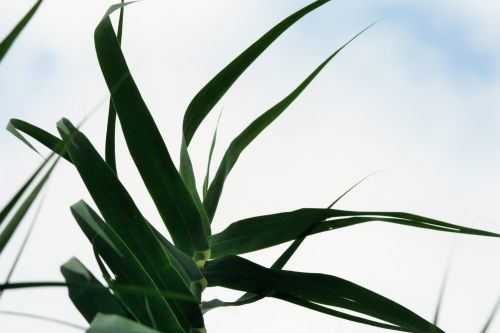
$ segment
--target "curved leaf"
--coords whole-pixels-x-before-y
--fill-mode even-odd
[[[367,289],[346,280],[333,276],[322,274],[305,273],[280,270],[268,269],[242,258],[234,256],[228,256],[223,258],[210,261],[206,263],[205,275],[210,286],[217,286],[259,294],[267,294],[272,297],[276,295],[284,295],[309,302],[342,308],[350,311],[369,316],[414,332],[427,332],[435,328],[437,332],[444,332],[432,324],[401,305]]]
[[[229,147],[226,151],[218,168],[214,178],[209,187],[203,202],[205,209],[210,220],[212,220],[214,216],[221,196],[225,181],[230,172],[234,166],[240,155],[249,144],[290,106],[333,58],[344,48],[351,42],[370,27],[369,26],[349,40],[349,41],[333,53],[324,61],[296,88],[287,96],[263,114],[256,119],[240,134],[232,141]]]
[[[90,291],[72,286],[68,287],[69,296],[75,306],[86,320],[90,323],[99,312],[118,315],[125,317],[129,317],[130,315],[117,298],[93,276],[93,275],[77,258],[72,258],[61,267],[61,272],[68,284],[77,283],[85,283],[94,284],[101,287]]]
[[[132,77],[114,31],[109,15],[117,9],[124,5],[115,5],[110,8],[95,30],[94,39],[98,59],[101,69],[114,103],[129,151],[146,186],[155,204],[176,245],[190,256],[208,257],[208,244],[201,218],[195,203],[179,174],[171,158],[166,146],[154,121]]]

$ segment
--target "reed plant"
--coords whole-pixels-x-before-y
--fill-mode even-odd
[[[226,180],[240,156],[253,141],[294,102],[329,62],[358,35],[336,50],[291,92],[252,122],[233,140],[225,152],[214,175],[209,172],[213,148],[216,142],[216,131],[213,135],[206,175],[199,192],[188,148],[201,123],[245,70],[284,32],[306,15],[330,0],[317,0],[282,20],[226,66],[195,95],[184,114],[179,167],[175,165],[171,155],[130,71],[120,45],[125,3],[111,6],[95,29],[95,47],[100,67],[111,96],[107,128],[105,157],[101,156],[83,132],[67,118],[57,122],[59,137],[23,120],[11,119],[8,125],[10,131],[33,149],[27,135],[50,149],[52,153],[0,213],[0,224],[8,220],[0,235],[0,251],[4,247],[47,181],[56,163],[63,161],[74,165],[92,198],[97,210],[84,200],[71,205],[71,212],[93,250],[100,272],[100,279],[74,257],[60,267],[65,282],[44,282],[4,283],[0,290],[52,285],[67,288],[70,299],[89,324],[88,333],[150,333],[157,332],[180,333],[205,332],[204,315],[207,311],[230,306],[241,306],[271,297],[314,311],[375,327],[404,332],[444,332],[434,323],[425,319],[408,308],[353,282],[331,275],[284,270],[285,266],[304,240],[312,235],[369,222],[383,222],[438,231],[493,237],[500,236],[491,232],[469,228],[409,213],[380,211],[348,211],[333,208],[343,195],[325,208],[305,208],[261,216],[256,216],[233,222],[223,231],[214,234],[211,226]],[[115,154],[115,137],[116,117],[118,117],[128,150],[164,224],[160,231],[147,221],[118,176]],[[291,242],[271,267],[264,267],[239,255]],[[204,289],[213,287],[230,288],[244,293],[238,300],[203,299]],[[40,5],[40,0],[17,28],[14,39]],[[116,33],[109,17],[118,11],[120,16]],[[4,55],[13,42],[12,37],[0,49],[0,56]]]

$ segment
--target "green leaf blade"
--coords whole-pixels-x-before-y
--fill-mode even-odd
[[[306,273],[268,269],[251,262],[245,259],[233,256],[229,256],[207,262],[205,273],[209,286],[219,286],[259,294],[265,294],[270,296],[284,294],[311,302],[331,306],[338,307],[372,317],[414,332],[428,332],[436,327],[434,325],[403,306],[369,290],[344,279],[323,274]],[[437,328],[437,332],[443,333],[441,329]]]
[[[122,6],[112,6],[95,30],[94,39],[99,63],[113,100],[130,153],[152,198],[174,241],[183,251],[192,256],[199,254],[206,257],[208,253],[208,243],[203,227],[202,220],[195,203],[174,165],[166,146],[154,121],[132,77],[122,52],[109,17],[110,12]]]
[[[328,0],[318,0],[305,7],[286,18],[270,30],[241,54],[222,70],[208,83],[198,92],[189,105],[185,113],[183,123],[183,133],[188,147],[197,129],[203,120],[216,104],[239,77],[273,42],[290,27],[307,14],[330,1]]]
[[[69,296],[75,306],[87,321],[90,323],[99,312],[118,315],[125,317],[131,317],[126,309],[114,295],[110,293],[109,289],[103,286],[83,264],[77,258],[72,258],[61,267],[61,272],[69,286],[68,289]],[[85,283],[94,284],[102,288],[97,287],[93,290],[84,290],[74,286],[79,283]]]
[[[288,95],[283,99],[256,119],[239,134],[231,143],[224,155],[213,180],[208,189],[204,202],[205,209],[210,220],[214,217],[223,189],[225,181],[241,154],[252,141],[260,134],[286,110],[302,93],[333,58],[351,42],[372,26],[371,25],[352,38],[328,57],[303,81]]]
[[[92,322],[90,327],[85,333],[161,333],[161,332],[133,321],[126,318],[115,315],[102,314],[98,314]]]
[[[4,57],[15,41],[19,35],[35,14],[40,6],[44,0],[38,0],[33,6],[6,37],[0,43],[0,63]]]

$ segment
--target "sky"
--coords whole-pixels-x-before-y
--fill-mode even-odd
[[[227,145],[247,124],[293,90],[315,67],[348,39],[373,22],[381,20],[339,54],[297,100],[243,154],[228,179],[214,223],[215,232],[225,229],[230,223],[246,217],[310,207],[323,207],[361,178],[382,169],[338,204],[338,208],[362,210],[391,210],[412,212],[467,226],[500,232],[500,221],[497,210],[500,187],[500,112],[500,5],[494,0],[427,1],[357,0],[331,2],[301,20],[268,49],[234,85],[203,124],[189,148],[199,180],[204,174],[210,139],[220,109],[224,109],[212,168],[216,167]],[[439,325],[447,332],[479,332],[500,294],[500,240],[433,232],[374,222],[310,237],[286,267],[287,269],[331,274],[350,280],[393,299],[432,320],[446,264],[450,266]],[[131,70],[172,154],[178,159],[183,112],[191,99],[208,80],[272,26],[310,1],[263,0],[175,1],[146,0],[126,7],[123,48]],[[0,125],[5,126],[10,118],[20,118],[56,133],[55,124],[63,116],[76,123],[93,110],[94,114],[82,129],[103,153],[108,97],[93,48],[93,30],[112,1],[46,0],[0,66]],[[91,200],[73,167],[61,162],[51,180],[32,236],[13,277],[13,281],[60,280],[59,266],[74,255],[97,273],[91,249],[71,216],[69,206],[81,199]],[[265,300],[248,306],[215,310],[206,315],[208,332],[278,332],[331,331],[337,333],[384,331],[319,314],[276,300]],[[60,318],[84,325],[84,320],[73,307],[62,289],[7,291],[0,301],[0,310],[15,310]],[[6,131],[0,131],[1,183],[0,203],[6,202],[40,162],[40,158]],[[118,174],[147,218],[161,228],[160,219],[129,156],[120,132],[118,138]],[[32,4],[30,0],[1,0],[0,5],[0,39],[4,36]],[[70,332],[69,328],[29,319],[0,315],[5,332],[49,331]],[[0,276],[5,276],[29,224],[24,222],[0,259]],[[264,265],[270,265],[286,246],[279,246],[244,256]],[[207,296],[233,300],[239,293],[217,288],[206,291]],[[500,318],[491,327],[492,333],[500,329]]]

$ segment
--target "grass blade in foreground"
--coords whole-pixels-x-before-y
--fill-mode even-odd
[[[34,15],[38,9],[41,4],[43,0],[38,0],[33,6],[21,20],[14,28],[5,38],[0,44],[0,63],[18,36]]]
[[[293,297],[309,302],[338,307],[361,314],[369,316],[414,332],[430,332],[435,326],[406,308],[390,300],[367,289],[348,281],[334,276],[269,269],[258,265],[245,259],[234,256],[229,256],[207,262],[205,273],[209,286],[217,286],[259,294],[268,294],[271,298],[275,295],[284,295]],[[440,329],[436,328],[436,332],[443,333]]]
[[[130,153],[153,200],[176,245],[190,256],[199,256],[204,259],[208,258],[209,248],[201,217],[190,193],[180,176],[174,164],[158,129],[133,79],[115,34],[109,15],[115,10],[124,5],[115,5],[110,8],[97,27],[94,36],[96,50],[100,66],[113,100]]]
[[[115,280],[110,286],[117,296],[127,308],[137,321],[143,324],[152,326],[154,322],[160,327],[176,332],[184,332],[167,300],[168,295],[163,295],[158,286],[146,269],[118,235],[111,226],[106,223],[84,202],[80,201],[71,208],[74,217],[82,230],[100,257],[102,257],[115,276]],[[117,286],[128,285],[136,286],[139,290],[144,289],[151,291],[148,293],[129,293]],[[145,295],[150,299],[149,312],[145,307]],[[82,288],[82,284],[77,284],[76,288]],[[82,290],[88,290],[84,286]]]
[[[222,111],[221,111],[218,118],[214,131],[209,151],[208,159],[207,163],[206,174],[204,178],[203,186],[202,190],[203,198],[205,198],[208,190],[208,187],[210,179],[210,168],[213,154],[217,139],[217,134],[220,121],[222,115]]]

